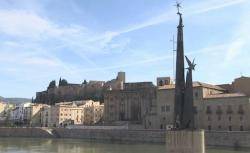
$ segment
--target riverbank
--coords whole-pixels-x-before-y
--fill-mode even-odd
[[[166,153],[166,148],[165,144],[159,144],[137,143],[124,143],[104,141],[98,142],[100,141],[90,141],[82,139],[68,139],[34,138],[13,138],[0,138],[0,153],[24,153],[28,152],[33,153],[33,152],[40,153],[91,153],[147,153]],[[236,150],[232,148],[220,147],[206,147],[206,153],[249,153],[250,149],[243,148]]]
[[[117,129],[113,130],[109,129],[78,129],[56,128],[51,128],[53,129],[47,128],[0,128],[0,137],[20,137],[43,138],[65,138],[80,139],[109,141],[126,142],[131,142],[154,143],[160,143],[164,144],[166,141],[166,131],[162,130],[131,130]],[[212,131],[205,133],[205,141],[207,146],[212,146],[235,147],[250,147],[250,131],[244,132],[227,132],[229,131],[221,132]]]

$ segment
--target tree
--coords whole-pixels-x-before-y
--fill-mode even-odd
[[[54,80],[50,82],[48,88],[49,89],[57,87],[56,86],[56,81]]]
[[[82,84],[86,85],[87,83],[86,78]]]
[[[59,86],[67,86],[68,84],[67,80],[65,79],[61,79],[60,77]]]

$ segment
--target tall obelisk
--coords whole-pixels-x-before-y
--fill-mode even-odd
[[[179,24],[177,28],[178,30],[177,41],[177,45],[176,64],[176,71],[175,90],[175,98],[174,113],[175,111],[174,118],[174,128],[177,129],[183,128],[184,127],[183,123],[182,125],[183,115],[185,92],[185,85],[184,66],[184,51],[183,32],[183,24],[182,15],[179,10],[180,6],[181,5],[177,3],[178,13],[177,13],[179,16]]]
[[[177,41],[177,45],[176,68],[176,80],[175,87],[174,122],[174,129],[170,130],[167,130],[166,135],[166,146],[167,144],[166,153],[205,153],[205,145],[204,130],[199,130],[195,129],[194,123],[193,96],[192,70],[194,70],[195,64],[187,58],[186,59],[189,65],[187,75],[186,83],[185,84],[184,65],[184,55],[183,32],[183,24],[182,15],[179,11],[180,5],[178,2],[177,4],[179,19],[178,32]]]

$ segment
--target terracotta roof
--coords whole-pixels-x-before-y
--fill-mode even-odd
[[[218,86],[205,83],[199,82],[193,82],[193,87],[206,87],[207,88],[221,90],[223,91],[226,90]],[[173,84],[169,85],[159,86],[158,89],[172,89],[176,87],[174,86],[176,85]]]
[[[241,93],[228,93],[226,94],[214,94],[205,96],[204,98],[210,99],[211,98],[226,98],[241,97],[246,97],[246,95]]]
[[[202,86],[208,88],[220,90],[226,90],[216,85],[207,84],[207,83],[198,82],[194,82],[194,86]]]

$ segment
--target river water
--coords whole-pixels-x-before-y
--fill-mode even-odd
[[[100,142],[92,142],[84,140],[76,139],[49,139],[27,138],[0,138],[0,153],[166,153],[165,146],[164,144],[147,144],[125,143]],[[227,148],[208,148],[206,153],[250,153],[250,150],[235,150]]]

